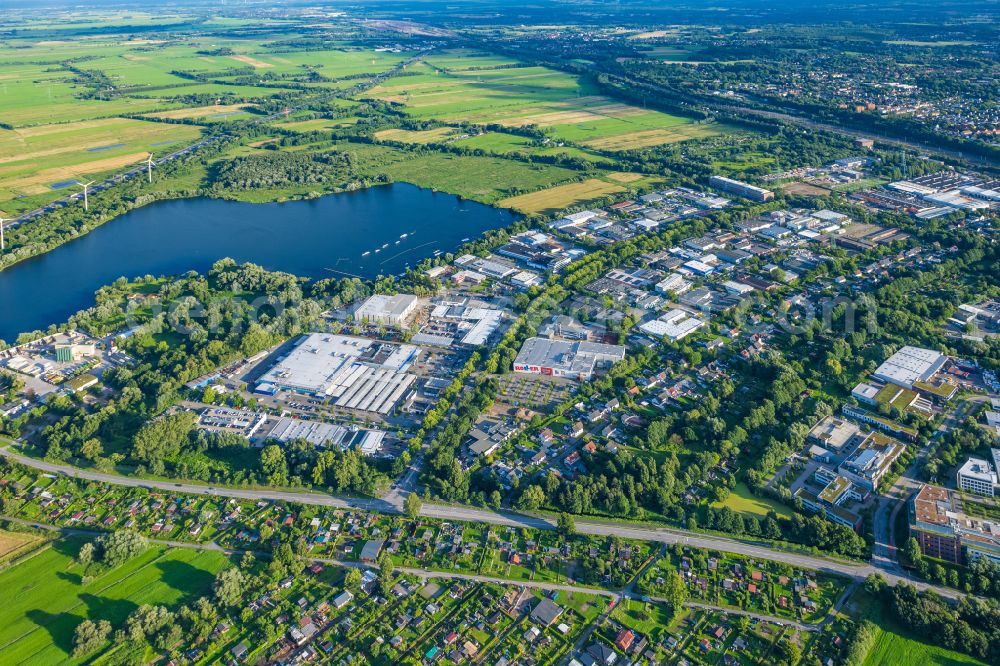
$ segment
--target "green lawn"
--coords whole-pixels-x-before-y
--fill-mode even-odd
[[[73,562],[83,540],[63,540],[37,555],[0,574],[0,587],[5,602],[0,610],[0,664],[35,664],[76,663],[70,657],[74,628],[85,618],[109,621],[116,630],[122,626],[126,617],[143,604],[159,604],[172,608],[210,593],[215,574],[227,565],[227,556],[217,552],[152,547],[142,555],[114,569],[102,572],[83,585],[81,568]]]
[[[433,188],[485,203],[493,203],[509,195],[539,190],[577,177],[577,172],[559,167],[547,165],[534,165],[498,158],[429,153],[414,159],[409,159],[375,169],[375,171],[387,173],[395,180],[409,182],[421,187]]]
[[[753,495],[745,484],[740,482],[725,501],[713,503],[713,507],[720,508],[725,505],[737,512],[753,514],[763,516],[772,510],[781,517],[790,517],[793,513],[788,507],[773,499]]]
[[[986,665],[975,658],[939,647],[922,643],[885,630],[880,630],[879,637],[874,647],[864,662],[862,666],[895,666],[901,664],[908,666],[937,666]]]

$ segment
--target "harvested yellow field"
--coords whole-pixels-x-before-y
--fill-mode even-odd
[[[449,127],[444,127],[421,131],[412,131],[400,129],[391,129],[378,132],[374,135],[377,139],[403,142],[408,143],[424,144],[446,140],[456,133],[455,128]]]
[[[626,188],[598,179],[589,179],[581,182],[562,185],[538,191],[533,193],[511,197],[499,201],[498,205],[527,213],[541,213],[557,211],[579,202],[594,200],[608,195],[623,192]]]
[[[69,167],[55,167],[38,171],[29,176],[2,182],[4,187],[20,191],[29,194],[37,194],[50,191],[50,183],[75,179],[81,176],[113,170],[147,160],[148,152],[141,152],[114,157]]]
[[[140,145],[156,144],[166,139],[187,140],[196,138],[201,132],[196,127],[164,124],[132,119],[109,118],[104,119],[36,126],[0,131],[0,164],[20,164],[19,170],[27,172],[46,167],[43,158],[55,158],[62,156],[77,162],[99,158],[104,150],[136,148]],[[0,173],[13,173],[10,169],[0,168]],[[51,166],[63,166],[54,160],[50,160]]]
[[[626,183],[634,182],[642,179],[646,176],[642,174],[629,172],[615,172],[608,174],[608,178],[617,182]]]
[[[208,117],[220,114],[229,114],[245,110],[252,106],[244,104],[233,104],[229,105],[212,105],[200,107],[192,107],[148,114],[150,117],[170,119],[187,119]]]
[[[270,68],[274,65],[256,59],[250,56],[244,55],[237,55],[233,56],[228,56],[232,59],[252,66],[256,68]]]
[[[607,103],[564,111],[550,111],[542,113],[522,115],[515,117],[501,119],[499,123],[509,126],[535,125],[541,127],[584,123],[598,121],[610,118],[628,118],[648,114],[647,110],[624,104]]]
[[[4,531],[0,531],[0,561],[4,561],[20,554],[30,549],[31,546],[41,541],[41,537],[30,534],[24,534]]]
[[[718,130],[702,125],[680,125],[666,129],[653,129],[600,138],[582,142],[585,146],[601,150],[630,150],[678,142],[696,138],[701,138],[718,134]]]

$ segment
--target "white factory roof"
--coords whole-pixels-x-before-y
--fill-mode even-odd
[[[988,202],[965,196],[956,190],[948,191],[927,195],[922,198],[929,202],[965,210],[974,210],[984,208],[989,208],[990,204]]]
[[[624,358],[626,349],[622,346],[580,341],[576,342],[538,337],[532,337],[525,341],[515,361],[517,365],[533,366],[557,368],[569,372],[589,373],[593,371],[594,364],[599,361],[617,362]]]
[[[268,436],[268,439],[273,439],[280,442],[286,442],[296,439],[303,439],[317,446],[339,447],[345,449],[356,447],[368,456],[379,450],[386,433],[379,430],[367,430],[349,429],[339,425],[313,421],[288,418],[281,418]]]
[[[382,347],[377,356],[363,361],[359,358],[373,346],[383,344],[362,338],[318,333],[305,336],[294,349],[263,376],[259,382],[291,390],[334,398],[337,405],[354,409],[387,413],[415,378],[403,371],[420,352],[414,345],[389,345]]]
[[[353,312],[356,320],[377,319],[388,317],[396,318],[403,317],[411,311],[416,304],[417,296],[409,294],[388,295],[378,294],[370,297]]]
[[[873,374],[873,377],[908,388],[912,388],[914,382],[927,380],[942,368],[947,360],[947,356],[932,350],[909,346],[905,346],[880,365]]]
[[[656,337],[664,337],[674,340],[682,339],[705,325],[703,321],[682,310],[674,308],[657,319],[641,324],[640,329],[647,333]]]
[[[986,188],[974,185],[962,187],[961,186],[960,191],[970,196],[993,201],[1000,201],[1000,190],[990,188]]]
[[[901,192],[922,195],[933,194],[939,190],[936,188],[927,186],[904,180],[890,183],[886,186],[892,189]]]
[[[723,286],[730,292],[737,295],[743,295],[754,291],[754,288],[749,285],[735,281],[729,280],[723,283]]]
[[[832,223],[842,223],[850,218],[848,215],[826,209],[821,210],[810,213],[810,216],[821,221]]]

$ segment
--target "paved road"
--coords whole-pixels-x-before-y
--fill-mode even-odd
[[[512,579],[502,577],[423,569],[410,567],[394,567],[396,571],[425,580],[448,579],[519,586],[537,590],[568,592],[608,597],[618,600],[625,598],[643,602],[643,596],[631,591],[636,581],[648,567],[656,562],[664,553],[660,552],[650,560],[624,590],[612,590],[543,581]],[[817,631],[828,621],[817,623],[805,623],[780,617],[698,602],[685,602],[686,607],[719,611],[734,615],[744,615],[762,620],[796,627],[805,631]],[[268,553],[261,551],[226,548],[214,542],[196,543],[164,539],[146,538],[149,542],[177,548],[218,552],[239,557],[250,551],[255,557],[269,557]],[[93,537],[104,533],[96,530],[68,528],[13,518],[4,519],[21,525],[58,533],[67,536]],[[307,561],[345,568],[369,569],[373,567],[354,561],[306,556]],[[850,585],[830,612],[838,612],[844,601],[857,586]],[[651,602],[666,603],[665,599],[653,596],[648,598]]]
[[[944,147],[911,141],[894,135],[890,136],[878,131],[858,129],[829,122],[816,121],[796,114],[747,107],[702,99],[699,103],[718,110],[738,115],[748,115],[777,120],[802,127],[839,134],[855,138],[874,138],[881,143],[903,147],[922,154],[965,161],[993,171],[997,169],[997,162],[987,157]],[[647,91],[653,94],[658,92],[672,97],[674,93],[654,84],[616,75],[608,75],[611,81],[631,87]]]
[[[975,405],[989,400],[991,396],[975,395],[964,399],[943,419],[928,442],[920,451],[908,468],[901,474],[890,488],[882,491],[873,520],[873,531],[875,535],[872,564],[882,569],[899,574],[904,572],[897,559],[897,550],[900,544],[895,532],[896,523],[898,515],[906,506],[910,496],[918,490],[922,483],[919,478],[919,470],[937,439],[958,425]]]
[[[739,554],[757,559],[777,561],[801,568],[813,569],[826,573],[840,575],[859,581],[873,573],[882,573],[890,583],[906,580],[920,589],[933,589],[944,597],[955,598],[961,595],[953,589],[931,585],[912,579],[906,573],[885,570],[869,564],[853,563],[780,549],[769,544],[701,534],[649,525],[620,522],[606,522],[578,519],[575,526],[578,533],[591,536],[610,536],[669,544],[677,544]],[[30,458],[2,447],[0,454],[18,463],[49,473],[58,474],[115,485],[156,489],[171,492],[255,500],[267,500],[396,514],[400,513],[399,507],[381,499],[340,497],[305,491],[280,491],[260,489],[246,489],[140,479],[94,471]],[[420,512],[425,517],[446,520],[551,530],[556,528],[554,522],[544,517],[470,507],[425,503]]]

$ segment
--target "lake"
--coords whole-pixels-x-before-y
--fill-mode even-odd
[[[161,201],[128,213],[71,242],[0,272],[0,338],[12,343],[19,333],[48,327],[93,304],[95,290],[122,276],[173,275],[192,270],[204,272],[217,260],[225,257],[311,278],[355,276],[366,278],[399,273],[434,253],[455,251],[465,239],[474,239],[487,230],[506,227],[518,218],[515,213],[400,183],[349,193],[329,195],[313,200],[268,204],[254,204],[203,198]]]

